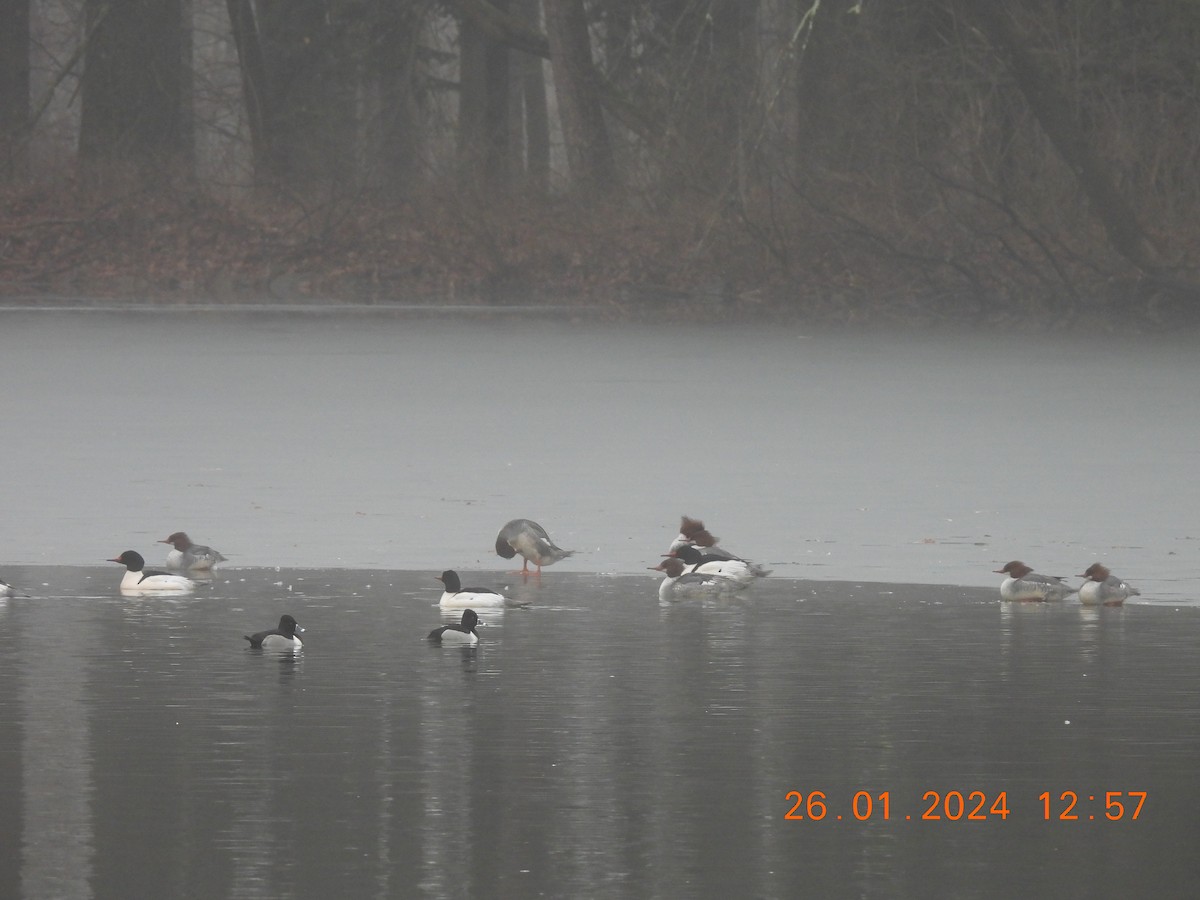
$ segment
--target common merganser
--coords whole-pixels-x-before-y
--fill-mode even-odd
[[[293,616],[286,614],[280,617],[277,629],[258,632],[252,635],[244,635],[244,639],[249,640],[251,649],[278,650],[297,650],[302,649],[303,643],[297,635],[304,632],[304,628],[299,625]]]
[[[145,560],[137,551],[127,550],[118,557],[107,560],[127,566],[120,585],[122,593],[138,594],[145,593],[180,593],[192,591],[195,583],[185,576],[158,571],[145,569]]]
[[[680,532],[668,549],[668,554],[683,546],[696,546],[705,555],[714,558],[739,560],[746,561],[726,549],[717,546],[719,540],[708,531],[701,520],[693,519],[685,515],[681,519]]]
[[[1113,575],[1107,567],[1098,562],[1091,565],[1080,577],[1087,579],[1078,591],[1080,602],[1086,605],[1098,605],[1115,606],[1120,605],[1130,596],[1140,596],[1140,591]]]
[[[772,570],[744,560],[724,558],[701,553],[699,549],[691,545],[685,544],[678,547],[668,555],[680,559],[689,567],[688,571],[700,574],[721,575],[739,582],[739,587],[746,587],[759,577],[765,577]]]
[[[16,590],[6,582],[0,579],[0,598],[16,597]]]
[[[217,563],[227,561],[224,556],[210,547],[193,543],[185,532],[177,532],[171,534],[168,538],[157,542],[173,545],[174,549],[169,552],[165,563],[168,568],[187,570],[209,570]]]
[[[1011,601],[1027,601],[1031,600],[1050,601],[1062,600],[1077,590],[1056,577],[1037,574],[1029,567],[1019,560],[1009,562],[995,573],[1009,575],[1000,586],[1001,599]]]
[[[527,519],[514,519],[505,524],[498,533],[495,544],[497,554],[505,559],[511,559],[519,553],[523,558],[523,567],[520,574],[527,577],[531,574],[528,567],[531,562],[536,566],[536,576],[540,578],[542,566],[547,566],[573,555],[575,551],[564,550],[555,545],[544,528],[537,523]]]
[[[740,586],[738,581],[720,574],[687,572],[683,561],[675,557],[666,557],[657,567],[650,567],[651,570],[664,572],[665,576],[659,586],[659,599],[665,601],[689,597],[729,595],[737,592]]]
[[[506,599],[502,594],[487,588],[475,587],[464,588],[457,573],[453,570],[445,570],[438,578],[444,585],[445,589],[440,599],[440,606],[444,608],[501,607],[505,605]]]
[[[477,613],[472,609],[467,608],[462,615],[461,622],[457,624],[449,624],[433,630],[428,634],[428,640],[447,644],[454,643],[475,645],[478,641],[478,636],[475,629],[479,621]]]

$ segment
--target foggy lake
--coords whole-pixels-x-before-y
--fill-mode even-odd
[[[818,334],[782,325],[630,325],[531,317],[457,318],[378,314],[249,314],[214,312],[0,313],[0,419],[6,437],[2,564],[90,565],[130,548],[144,552],[175,530],[218,548],[236,565],[436,569],[498,566],[491,544],[500,525],[518,515],[540,521],[560,545],[579,551],[557,570],[632,574],[656,563],[685,514],[701,518],[728,548],[796,578],[994,585],[1000,564],[1021,558],[1039,571],[1072,577],[1098,559],[1143,590],[1143,602],[1197,602],[1199,573],[1200,357],[1191,339],[983,334]]]
[[[0,897],[596,897],[1192,897],[1198,880],[1200,574],[1197,487],[1200,361],[1191,340],[998,334],[819,334],[792,325],[610,324],[562,316],[458,317],[375,312],[115,311],[41,313],[0,311],[0,423],[5,431],[0,576],[22,592],[0,604]],[[769,565],[775,572],[736,598],[660,603],[656,566],[685,513],[702,518],[729,549]],[[1121,608],[999,603],[996,568],[1012,558],[1065,577],[1100,559],[1143,591]],[[230,559],[184,598],[122,597],[114,555],[133,548],[160,565],[175,530],[217,548]],[[444,622],[435,575],[448,567],[507,594],[514,606],[486,613],[476,649],[431,646],[424,635]],[[536,519],[576,555],[525,582],[492,549],[497,528],[517,515]],[[282,655],[249,650],[241,635],[272,627],[287,612],[307,627],[303,651]]]

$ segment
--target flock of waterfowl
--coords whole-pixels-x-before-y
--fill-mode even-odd
[[[1020,560],[1012,560],[994,573],[1007,575],[1000,587],[1001,599],[1009,601],[1060,601],[1077,592],[1082,605],[1120,606],[1129,596],[1140,596],[1140,591],[1112,574],[1110,570],[1099,562],[1093,564],[1078,576],[1086,580],[1080,587],[1072,587],[1058,577],[1038,574]]]
[[[657,592],[662,601],[696,596],[722,596],[740,593],[772,570],[717,547],[718,541],[699,520],[683,516],[679,533],[658,565],[650,568],[665,574]],[[1081,604],[1115,606],[1141,593],[1097,561],[1078,576],[1085,579],[1082,585],[1074,588],[1058,577],[1038,574],[1020,560],[1013,560],[994,572],[1006,576],[999,589],[1002,601],[1059,601],[1077,593]],[[172,545],[164,563],[169,571],[147,569],[142,555],[130,549],[109,561],[126,566],[119,588],[127,595],[189,593],[195,586],[194,578],[227,559],[213,548],[193,543],[185,532],[176,532],[159,542]],[[509,602],[503,594],[489,588],[464,587],[456,570],[446,570],[438,577],[444,588],[438,605],[445,610],[463,609],[461,621],[434,629],[428,636],[431,641],[476,643],[479,618],[475,608],[503,607]],[[512,574],[540,578],[542,569],[574,554],[557,546],[539,523],[523,518],[509,521],[500,529],[494,546],[498,555],[506,560],[521,555],[523,568]],[[303,647],[299,636],[304,630],[291,615],[284,614],[276,628],[244,636],[252,648],[294,650]],[[14,589],[0,579],[0,599],[17,595]]]
[[[757,579],[768,575],[771,570],[716,547],[717,539],[706,530],[702,522],[685,516],[682,520],[680,533],[672,543],[661,564],[652,568],[665,574],[659,588],[660,599],[673,599],[699,595],[729,595],[747,588]],[[438,578],[445,588],[438,604],[444,609],[464,609],[462,620],[459,624],[443,626],[429,634],[431,640],[475,643],[477,639],[478,608],[503,607],[508,601],[502,594],[489,588],[463,586],[459,574],[453,570],[445,570]],[[542,568],[570,556],[574,551],[564,550],[555,545],[543,527],[529,519],[516,519],[507,523],[497,535],[495,546],[498,555],[508,560],[520,555],[525,561],[521,571],[512,573],[540,578]]]

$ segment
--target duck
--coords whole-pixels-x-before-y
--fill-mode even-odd
[[[667,556],[657,567],[650,567],[651,570],[664,572],[665,576],[659,586],[658,592],[660,600],[665,601],[690,597],[715,596],[729,595],[737,592],[740,586],[739,582],[727,576],[715,573],[689,572],[684,562],[677,557]]]
[[[740,588],[749,586],[757,578],[766,576],[771,570],[745,560],[726,558],[701,553],[697,547],[687,544],[678,547],[668,555],[679,559],[688,567],[687,571],[700,574],[720,575],[735,580]]]
[[[503,607],[507,599],[501,594],[488,588],[474,587],[463,588],[458,574],[453,570],[446,570],[436,578],[444,584],[444,591],[440,599],[440,607],[447,608],[495,607]]]
[[[252,635],[243,635],[244,639],[249,641],[251,649],[278,650],[302,650],[303,644],[298,635],[304,632],[304,628],[299,625],[294,617],[289,614],[284,614],[280,619],[276,629],[258,632]]]
[[[1097,605],[1114,606],[1121,605],[1129,596],[1140,596],[1140,591],[1113,575],[1107,567],[1098,562],[1088,567],[1081,576],[1087,580],[1078,590],[1080,602],[1086,605]]]
[[[127,566],[119,587],[123,593],[135,594],[148,593],[183,593],[192,591],[196,583],[184,576],[155,570],[146,570],[143,556],[135,551],[127,550],[118,557],[106,560]]]
[[[478,642],[478,635],[475,629],[479,622],[478,614],[472,609],[467,608],[462,614],[461,622],[457,624],[449,624],[435,629],[429,633],[428,640],[445,644],[460,644],[473,645]]]
[[[185,532],[174,532],[166,539],[157,542],[172,545],[174,549],[168,553],[165,565],[169,568],[176,569],[202,571],[212,569],[217,563],[226,561],[225,557],[211,547],[194,544]]]
[[[1001,599],[1011,601],[1059,601],[1077,591],[1057,577],[1037,574],[1028,566],[1018,560],[1012,560],[994,573],[1007,575],[1000,588]]]
[[[668,549],[668,555],[683,546],[690,546],[698,548],[705,555],[713,559],[727,559],[748,562],[741,557],[718,546],[719,538],[715,537],[706,528],[703,521],[683,515],[681,519],[680,532]],[[762,574],[769,574],[769,570],[764,570]]]
[[[0,599],[12,598],[16,596],[16,592],[14,588],[6,582],[0,579]]]
[[[505,559],[511,559],[519,553],[523,558],[523,567],[520,573],[526,578],[533,574],[540,578],[542,567],[551,565],[573,555],[575,551],[563,549],[555,545],[544,528],[536,522],[526,519],[514,519],[505,524],[498,533],[495,544],[496,554]],[[530,573],[529,568],[530,562],[536,566],[536,573]]]

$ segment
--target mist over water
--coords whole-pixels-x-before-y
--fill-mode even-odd
[[[0,601],[0,893],[4,897],[837,897],[1190,896],[1197,882],[1200,722],[1194,672],[1200,629],[1196,536],[1197,356],[1187,344],[948,335],[812,335],[795,328],[602,325],[589,322],[423,318],[383,314],[111,313],[50,315],[0,312],[0,419],[6,432],[0,574],[23,594]],[[656,565],[685,513],[703,518],[726,546],[776,570],[736,599],[660,603]],[[1065,576],[1100,558],[1144,592],[1123,608],[999,603],[995,569],[1012,557]],[[122,597],[119,566],[101,561],[132,548],[159,564],[178,529],[230,557],[195,593],[176,598]],[[434,647],[424,635],[447,620],[437,605],[443,568],[506,593],[517,605],[483,615],[478,648]],[[515,516],[535,518],[577,555],[524,582],[492,549],[496,529]],[[249,651],[242,635],[272,627],[285,612],[307,628],[299,655]]]
[[[498,567],[491,543],[499,526],[517,515],[541,521],[560,545],[580,551],[559,571],[632,573],[657,562],[684,513],[702,518],[727,547],[789,577],[992,585],[992,570],[1017,557],[1050,574],[1074,575],[1098,559],[1142,589],[1145,601],[1196,602],[1200,567],[1196,468],[1200,458],[1200,356],[1188,340],[945,334],[811,334],[795,326],[616,325],[570,320],[444,318],[365,313],[292,315],[222,312],[8,313],[0,318],[1,419],[5,433],[5,514],[0,522],[5,564],[91,564],[131,548],[159,563],[154,542],[179,529],[224,552],[235,565],[424,569]]]

